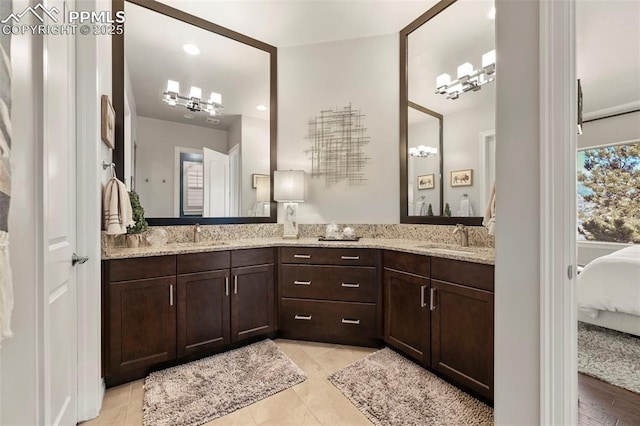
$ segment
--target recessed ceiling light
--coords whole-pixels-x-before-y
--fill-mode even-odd
[[[198,55],[200,52],[200,50],[196,45],[192,44],[187,44],[183,45],[183,50],[187,53],[191,55]]]
[[[487,14],[487,18],[492,20],[495,19],[496,13],[496,11],[495,6],[491,8],[491,9]]]
[[[194,115],[192,114],[184,114],[184,118],[189,119],[193,119],[194,117]]]
[[[258,105],[256,108],[257,110],[262,111],[266,111],[267,109],[267,107],[263,105]]]

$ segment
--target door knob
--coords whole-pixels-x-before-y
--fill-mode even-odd
[[[75,253],[73,253],[72,256],[72,266],[74,266],[79,263],[79,264],[83,264],[87,262],[89,259],[89,257],[87,256],[79,256]]]

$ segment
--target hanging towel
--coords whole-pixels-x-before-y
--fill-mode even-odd
[[[423,216],[426,215],[427,210],[426,209],[426,203],[423,201],[419,201],[415,203],[414,214],[417,215]]]
[[[469,199],[465,198],[464,198],[460,200],[458,213],[457,216],[462,217],[468,217],[473,216],[473,210]]]
[[[495,211],[496,197],[495,193],[496,191],[495,184],[495,180],[492,185],[491,193],[488,201],[483,220],[483,226],[488,227],[488,232],[491,236],[495,234]]]
[[[132,209],[128,191],[125,185],[113,176],[106,185],[104,190],[103,197],[104,221],[104,228],[107,234],[114,235],[125,234],[127,231],[127,227],[135,225],[132,215]]]
[[[12,145],[11,107],[11,71],[10,56],[11,34],[0,34],[0,342],[4,339],[12,336],[11,325],[11,316],[14,304],[11,268],[9,260],[9,211],[11,196],[11,173],[10,156]],[[0,16],[8,16],[12,9],[12,1],[7,2],[0,2]]]

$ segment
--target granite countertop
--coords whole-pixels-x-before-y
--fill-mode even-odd
[[[199,243],[186,242],[182,243],[169,243],[164,245],[150,246],[141,246],[137,248],[114,247],[106,249],[102,254],[103,260],[193,253],[267,247],[343,247],[385,249],[446,258],[485,264],[494,264],[494,249],[487,247],[463,247],[420,240],[372,238],[363,238],[358,241],[322,242],[315,238],[303,238],[295,240],[286,240],[282,238],[258,238],[254,239],[242,239],[219,241],[203,241]]]

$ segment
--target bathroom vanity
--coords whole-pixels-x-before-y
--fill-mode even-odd
[[[230,242],[225,245],[168,245],[162,248],[119,249],[103,259],[103,373],[108,387],[143,377],[151,371],[207,356],[267,337],[274,337],[376,347],[388,345],[452,382],[490,402],[493,397],[493,258],[486,250],[476,253],[438,252],[437,247],[420,248],[420,241],[370,239],[357,243],[339,243],[326,246],[310,239],[291,242],[275,239],[266,239],[262,242]]]

